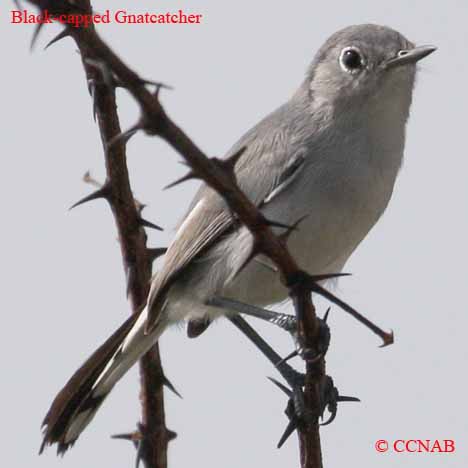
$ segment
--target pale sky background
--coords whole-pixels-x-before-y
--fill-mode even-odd
[[[395,330],[396,344],[380,350],[378,339],[335,306],[331,313],[332,341],[326,366],[342,393],[359,396],[363,403],[342,405],[335,423],[321,430],[325,467],[463,467],[468,459],[467,299],[466,294],[468,167],[467,157],[468,7],[466,0],[319,1],[153,1],[95,0],[95,11],[124,8],[141,13],[182,9],[205,15],[201,25],[111,25],[98,28],[120,56],[144,77],[173,84],[175,91],[162,93],[167,111],[209,155],[222,155],[242,133],[293,94],[317,48],[333,31],[351,24],[373,22],[392,26],[417,43],[438,45],[438,51],[422,63],[408,129],[405,163],[387,212],[344,268],[355,275],[339,283],[338,294],[385,328]],[[0,97],[2,115],[1,248],[2,314],[0,428],[3,467],[67,468],[102,467],[125,468],[133,466],[135,453],[131,444],[109,439],[111,434],[133,430],[139,417],[137,374],[135,369],[120,383],[77,445],[61,460],[52,448],[39,458],[40,423],[53,397],[81,362],[102,342],[129,313],[120,253],[110,209],[101,201],[68,212],[68,207],[91,190],[80,179],[88,168],[101,181],[104,177],[103,156],[80,61],[69,38],[45,52],[41,49],[61,28],[47,27],[33,54],[28,53],[32,26],[9,24],[10,2],[1,2],[2,67]],[[299,467],[297,437],[292,437],[280,451],[274,448],[287,422],[283,412],[287,400],[265,377],[277,375],[271,365],[227,322],[220,321],[197,340],[188,340],[181,330],[171,330],[160,340],[166,373],[184,397],[182,401],[168,392],[166,401],[168,426],[180,435],[170,446],[170,467]],[[197,187],[193,182],[165,192],[161,188],[185,172],[173,150],[157,139],[139,135],[127,145],[131,179],[136,197],[149,205],[144,216],[166,228],[165,233],[149,232],[149,246],[165,246]],[[380,454],[373,448],[377,439],[455,439],[455,454]],[[269,326],[258,327],[283,355],[293,349],[288,336]],[[119,93],[119,109],[124,129],[135,121],[138,109],[123,91]],[[318,302],[321,314],[327,305]]]

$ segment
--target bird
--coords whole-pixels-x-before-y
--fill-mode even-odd
[[[330,36],[319,49],[298,88],[288,101],[276,109],[243,135],[226,154],[227,159],[241,152],[234,169],[238,185],[266,218],[288,226],[302,220],[288,237],[287,247],[301,269],[314,276],[341,272],[347,260],[382,215],[388,204],[403,160],[406,128],[412,100],[418,61],[435,51],[435,46],[417,46],[389,27],[371,24],[348,26]],[[262,258],[256,257],[245,265],[253,246],[253,237],[249,230],[235,219],[221,196],[205,184],[199,189],[167,250],[160,268],[153,277],[146,304],[140,313],[127,319],[112,335],[73,375],[54,400],[43,422],[42,452],[45,446],[55,444],[60,454],[72,446],[93,418],[107,396],[132,365],[157,342],[162,333],[172,324],[189,321],[189,334],[197,336],[212,321],[228,313],[226,309],[208,304],[211,297],[220,296],[243,303],[263,307],[285,300],[289,293],[274,268],[267,268]],[[279,224],[273,231],[281,234]]]

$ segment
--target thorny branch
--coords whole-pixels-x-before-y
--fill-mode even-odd
[[[92,176],[90,171],[87,171],[83,176],[83,182],[84,182],[98,189],[102,189],[102,188],[104,184],[101,183]],[[141,214],[141,213],[146,206],[146,205],[138,200],[139,199],[134,198],[134,201],[137,212]]]
[[[92,95],[106,160],[107,179],[104,185],[86,200],[100,197],[108,200],[116,220],[128,284],[128,293],[135,313],[146,300],[150,275],[150,255],[146,245],[146,237],[142,226],[156,227],[141,218],[130,188],[124,145],[136,131],[142,130],[149,135],[156,135],[168,142],[188,163],[191,171],[177,183],[193,178],[202,179],[222,196],[230,209],[251,232],[255,239],[250,259],[259,254],[267,255],[277,267],[293,301],[298,321],[298,336],[301,347],[310,350],[317,349],[319,327],[311,297],[312,292],[323,294],[372,329],[387,345],[393,341],[393,335],[378,328],[346,304],[340,301],[317,284],[317,279],[302,271],[288,251],[285,236],[276,236],[271,229],[276,220],[267,220],[239,188],[234,175],[234,166],[242,151],[227,160],[208,158],[168,116],[157,98],[163,84],[143,80],[118,57],[99,36],[92,24],[86,28],[68,27],[50,43],[68,36],[74,39],[79,49]],[[167,464],[167,444],[172,434],[165,426],[162,386],[165,380],[160,361],[158,348],[157,344],[141,361],[143,419],[140,432],[127,436],[131,441],[146,441],[139,452],[147,467],[164,468]],[[319,390],[326,373],[323,355],[319,363],[307,363],[304,399],[306,410],[315,415],[314,419],[298,425],[302,468],[320,468],[322,463],[317,410],[321,407]],[[128,131],[121,133],[115,100],[116,86],[124,87],[140,105],[141,119]],[[90,0],[28,0],[42,10],[47,9],[50,14],[71,13],[91,13]],[[148,85],[157,85],[154,92],[149,91]],[[38,28],[32,40],[37,38]]]
[[[106,143],[121,131],[115,101],[115,88],[100,84],[101,79],[95,68],[83,61],[95,105],[96,118],[100,131],[105,156],[107,179],[101,191],[106,188],[110,205],[116,221],[127,279],[127,292],[134,313],[138,312],[146,300],[149,290],[149,283],[151,275],[151,265],[150,258],[146,245],[146,237],[140,212],[136,205],[129,182],[124,142],[110,146]],[[167,467],[167,449],[169,432],[166,428],[163,392],[164,376],[159,354],[159,349],[157,344],[140,360],[142,419],[140,427],[140,444],[139,455],[147,467],[162,468]],[[77,40],[77,44],[84,58],[81,42]]]
[[[110,146],[106,143],[121,132],[117,111],[114,88],[100,84],[102,80],[95,68],[83,61],[85,70],[90,89],[93,95],[95,116],[98,124],[104,151],[106,167],[106,181],[90,198],[103,198],[108,201],[114,216],[117,227],[127,281],[127,291],[133,313],[138,312],[146,300],[151,274],[151,252],[146,246],[146,235],[143,228],[145,223],[140,214],[142,206],[135,202],[130,186],[124,142]],[[165,380],[157,344],[140,360],[142,419],[138,432],[139,455],[148,468],[167,468],[167,442],[176,435],[166,428],[163,392]],[[90,6],[88,0],[75,3],[58,1],[32,1],[38,6],[51,12],[63,13],[90,11]],[[79,36],[74,36],[83,59],[89,56]]]

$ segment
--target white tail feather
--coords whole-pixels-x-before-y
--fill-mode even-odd
[[[167,321],[164,320],[158,324],[154,330],[145,335],[146,310],[140,314],[140,316],[125,338],[121,345],[106,366],[97,379],[90,393],[77,410],[66,432],[65,438],[65,442],[69,443],[76,440],[93,418],[106,396],[108,395],[115,385],[138,360],[143,355],[156,343],[161,335],[167,327]],[[96,401],[94,405],[88,403]]]

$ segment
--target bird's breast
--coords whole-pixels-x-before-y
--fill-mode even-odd
[[[378,220],[386,208],[391,197],[396,177],[401,161],[402,150],[398,149],[395,154],[374,154],[370,144],[366,151],[350,154],[343,148],[343,158],[335,160],[332,164],[323,164],[322,168],[310,168],[312,174],[305,174],[303,182],[304,186],[296,188],[306,194],[306,204],[302,207],[305,218],[299,229],[291,236],[290,248],[303,268],[312,273],[317,274],[329,273],[339,271],[354,250]]]

